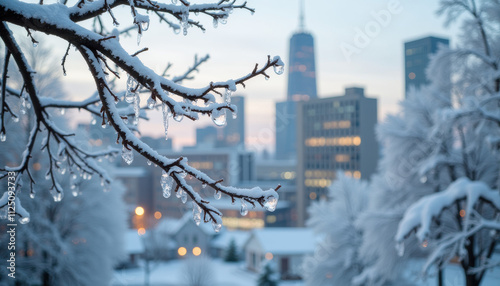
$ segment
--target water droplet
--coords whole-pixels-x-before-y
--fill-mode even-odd
[[[153,109],[155,107],[156,101],[156,100],[151,97],[147,100],[147,105],[149,109]]]
[[[149,160],[147,160],[147,165],[151,166],[152,162]]]
[[[149,21],[145,21],[147,22],[141,22],[141,28],[143,31],[147,31],[149,27]]]
[[[405,251],[405,247],[404,242],[398,242],[396,245],[396,249],[398,256],[402,257],[403,256]]]
[[[60,109],[60,114],[63,115],[65,114],[65,109],[63,108]]]
[[[184,205],[187,201],[187,192],[183,191],[181,195],[181,200]]]
[[[175,180],[164,171],[162,171],[161,181],[161,185],[163,192],[163,196],[166,198],[170,197],[172,188],[174,181]]]
[[[38,42],[34,41],[33,42],[33,47],[37,48],[36,47],[38,46]]]
[[[272,196],[267,197],[264,203],[264,207],[267,211],[274,212],[276,208],[278,200],[277,199],[277,198],[271,195]]]
[[[196,10],[194,14],[196,15],[194,16],[196,16],[200,15],[199,14],[198,10],[197,12]]]
[[[75,187],[72,191],[72,193],[73,197],[77,197],[79,194],[79,189]]]
[[[220,18],[220,20],[219,20],[221,24],[225,25],[226,23],[227,25],[227,16],[223,16],[225,17]]]
[[[248,213],[248,208],[246,204],[245,204],[243,200],[241,202],[241,206],[240,213],[242,216],[246,216]]]
[[[103,122],[101,126],[104,130],[107,126],[106,122]]]
[[[12,121],[16,123],[19,122],[19,117],[13,116],[12,119]]]
[[[187,28],[185,25],[183,28],[183,35],[186,36],[187,34],[188,33]]]
[[[424,240],[421,244],[422,247],[425,248],[428,246],[428,241],[426,240]]]
[[[226,119],[226,111],[224,110],[220,110],[214,109],[212,112],[211,117],[216,126],[225,126],[227,122]]]
[[[2,132],[1,134],[0,132],[0,140],[1,142],[5,142],[6,140],[6,134]]]
[[[19,217],[19,222],[22,224],[26,224],[30,222],[30,217],[21,217],[20,219]]]
[[[215,232],[218,233],[221,229],[222,225],[215,222],[212,222],[212,225]]]
[[[217,191],[215,191],[214,196],[215,199],[218,200],[221,198],[221,192]]]
[[[174,33],[177,34],[181,33],[180,32],[180,28],[181,27],[177,26],[172,29],[174,29]]]
[[[202,186],[202,188],[206,188],[207,184],[205,183],[203,183]]]
[[[233,119],[237,119],[237,112],[232,112],[232,117]]]
[[[50,191],[51,194],[55,202],[59,202],[61,201],[63,197],[63,193],[58,191],[56,188],[52,188]]]
[[[280,65],[275,65],[274,68],[275,73],[278,75],[279,75],[283,74],[284,70],[284,67]]]
[[[125,162],[129,165],[133,162],[133,154],[132,150],[128,150],[125,146],[123,146],[122,151],[122,157]]]
[[[91,125],[96,125],[97,121],[95,117],[93,117],[91,121]]]
[[[33,190],[31,190],[30,195],[29,195],[31,199],[34,199],[36,194],[37,193]]]
[[[50,172],[47,172],[45,176],[46,181],[47,180],[51,179],[51,177]]]
[[[213,27],[216,28],[218,27],[218,22],[217,18],[214,18],[213,21]]]

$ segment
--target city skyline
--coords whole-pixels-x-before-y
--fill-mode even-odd
[[[397,1],[374,3],[367,1],[360,3],[323,3],[319,5],[310,1],[305,3],[306,27],[315,37],[318,80],[318,96],[325,97],[341,94],[345,87],[351,85],[363,86],[374,96],[384,95],[380,100],[379,119],[383,119],[387,113],[397,111],[397,103],[404,98],[403,42],[430,35],[444,36],[453,40],[455,36],[454,27],[448,30],[443,27],[444,19],[435,15],[437,3],[428,0],[417,3],[404,3]],[[120,40],[131,43],[131,48],[138,49],[147,46],[150,50],[139,57],[146,63],[153,61],[152,68],[162,70],[168,62],[173,63],[172,75],[178,74],[191,64],[195,54],[202,55],[209,53],[211,58],[207,63],[201,66],[195,80],[186,84],[196,87],[211,81],[223,80],[248,73],[255,63],[263,63],[268,55],[279,55],[288,63],[288,40],[298,25],[299,6],[298,1],[291,6],[280,0],[269,3],[250,3],[256,10],[254,16],[244,11],[235,11],[228,20],[228,25],[219,24],[215,30],[208,21],[203,22],[207,28],[206,33],[190,27],[187,37],[172,34],[164,36],[159,33],[164,27],[152,17],[151,27],[143,36],[141,46],[136,45],[136,34]],[[246,89],[239,87],[236,93],[245,95],[247,100],[247,144],[274,151],[274,104],[286,96],[287,73],[280,76],[272,74],[271,79],[257,78],[248,83]],[[399,4],[402,9],[399,14],[392,14],[389,23],[382,27],[375,37],[369,39],[368,45],[355,54],[347,61],[341,47],[345,43],[353,45],[353,40],[359,30],[363,30],[367,24],[373,24],[376,19],[375,15],[393,3]],[[79,70],[80,60],[70,54],[67,64],[68,75],[64,87],[73,98],[81,98],[83,92],[92,88],[92,79]],[[174,139],[174,147],[195,144],[195,128],[212,124],[209,118],[204,118],[194,125],[171,123],[170,132]],[[142,130],[144,135],[161,136],[161,114],[157,112],[151,115],[150,127]],[[428,19],[425,23],[413,24],[422,18]],[[86,121],[85,117],[76,116],[77,121]],[[124,11],[120,16],[129,15],[129,11]],[[56,50],[65,48],[61,45]]]

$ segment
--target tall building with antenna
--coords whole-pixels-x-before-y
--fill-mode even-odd
[[[317,98],[316,73],[314,47],[314,39],[311,33],[306,31],[305,26],[304,1],[300,0],[300,5],[299,28],[292,36],[290,40],[289,53],[288,76],[288,84],[286,101],[276,103],[276,159],[296,159],[296,138],[297,114],[296,110],[297,102],[306,101]]]

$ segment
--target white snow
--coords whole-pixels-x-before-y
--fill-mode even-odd
[[[262,247],[263,251],[279,255],[289,255],[310,254],[314,252],[316,239],[312,230],[308,228],[264,228],[260,229],[255,229],[252,231],[252,235],[245,244],[254,237],[256,238]]]

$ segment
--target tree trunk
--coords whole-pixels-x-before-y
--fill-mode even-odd
[[[50,281],[51,279],[50,274],[46,268],[42,273],[42,286],[49,286],[51,285]],[[44,251],[43,250],[42,256],[44,264],[46,264],[48,258],[48,254]]]
[[[439,269],[438,274],[438,286],[444,286],[443,279],[444,270],[443,269]]]
[[[481,282],[476,279],[476,275],[474,274],[467,274],[466,277],[466,286],[479,286],[480,283]]]

